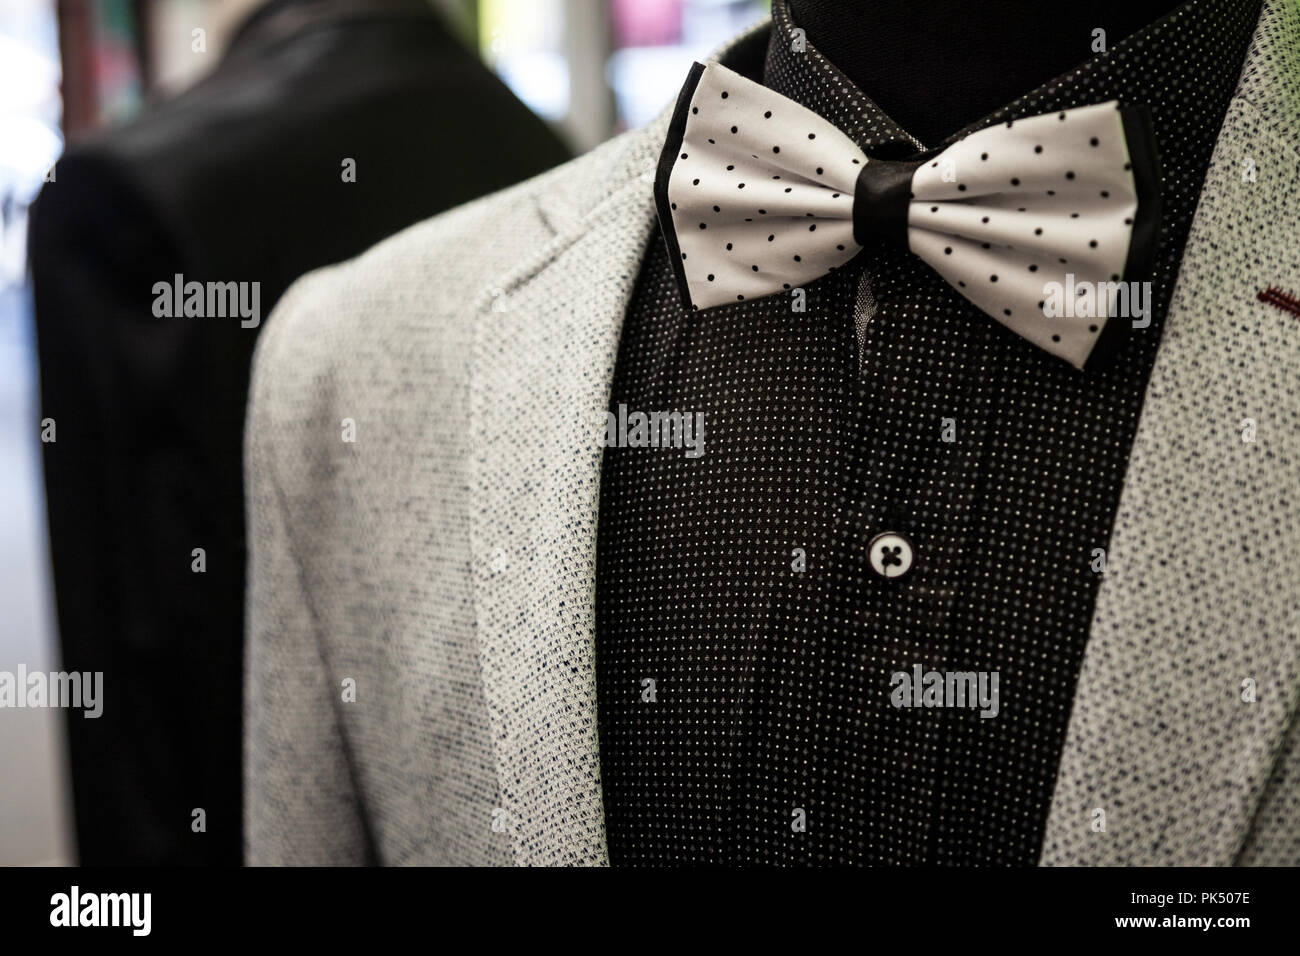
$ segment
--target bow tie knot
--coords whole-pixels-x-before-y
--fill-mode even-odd
[[[908,212],[913,195],[911,189],[912,179],[918,168],[924,163],[924,159],[895,161],[868,158],[864,161],[855,185],[853,209],[853,230],[855,242],[860,246],[864,246],[877,238],[906,245],[908,226]]]

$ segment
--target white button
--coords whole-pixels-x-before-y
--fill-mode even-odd
[[[905,575],[911,568],[913,561],[913,548],[908,538],[896,532],[885,532],[875,536],[868,546],[869,563],[872,569],[877,575],[888,578],[895,578]]]

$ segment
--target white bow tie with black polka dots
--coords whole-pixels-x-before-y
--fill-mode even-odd
[[[1114,342],[1127,314],[1139,314],[1146,294],[1159,217],[1158,164],[1148,111],[1111,102],[1009,122],[973,133],[944,150],[901,161],[870,158],[833,124],[793,101],[716,63],[695,64],[680,95],[656,178],[655,193],[660,221],[687,304],[700,309],[760,297],[805,285],[848,262],[864,245],[880,237],[902,242],[980,309],[1026,339],[1079,368],[1109,348],[1097,348],[1099,341]]]

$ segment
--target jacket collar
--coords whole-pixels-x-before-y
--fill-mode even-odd
[[[233,30],[223,60],[233,62],[257,55],[265,49],[314,25],[350,19],[385,17],[403,17],[429,21],[436,19],[426,0],[269,0],[247,15]]]

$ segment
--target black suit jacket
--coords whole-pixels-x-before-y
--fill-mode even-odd
[[[257,332],[234,317],[155,317],[153,288],[158,281],[259,282],[261,320],[292,281],[310,269],[348,258],[408,224],[546,169],[567,157],[563,145],[417,0],[335,3],[280,0],[259,11],[239,30],[212,76],[126,126],[68,150],[33,208],[30,233],[43,415],[55,420],[56,441],[43,446],[58,621],[65,669],[104,672],[104,712],[99,719],[69,718],[72,776],[80,857],[85,864],[239,863],[240,859],[241,662],[244,566],[241,442],[249,363]],[[346,159],[355,160],[356,182],[342,181]],[[207,570],[193,570],[201,547]]]

